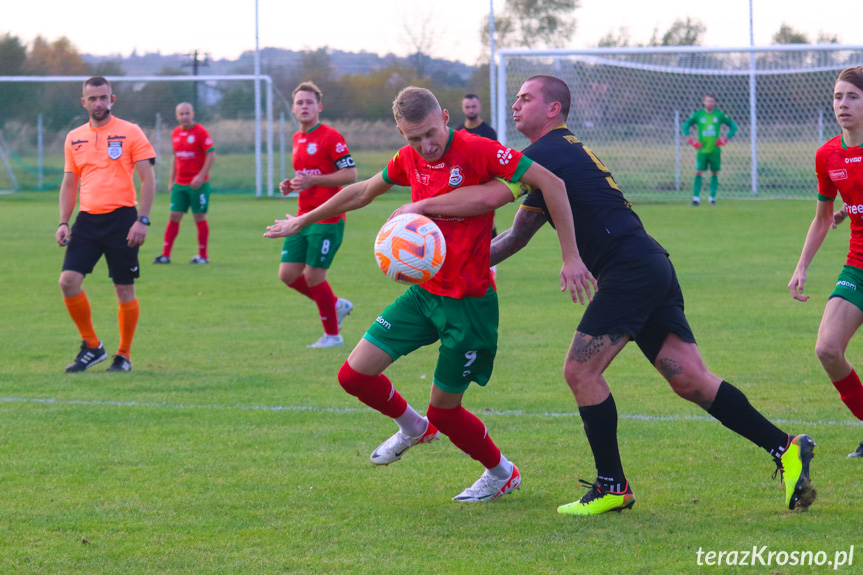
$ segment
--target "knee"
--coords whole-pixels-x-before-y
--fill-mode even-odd
[[[834,343],[830,342],[826,342],[819,339],[816,344],[815,349],[815,353],[822,365],[827,365],[837,361],[841,361],[844,356],[844,350]]]
[[[581,390],[585,389],[589,382],[594,380],[594,376],[586,366],[576,361],[568,361],[564,363],[563,373],[565,381],[572,391],[576,394]]]
[[[299,274],[294,273],[290,269],[286,269],[280,268],[278,274],[279,278],[285,285],[289,286],[293,283],[299,278]]]
[[[63,272],[60,276],[58,283],[64,297],[71,297],[77,295],[81,288],[81,283],[78,279],[71,275]]]
[[[370,377],[362,374],[356,371],[345,361],[338,373],[338,381],[342,388],[349,394],[355,397],[359,395]]]

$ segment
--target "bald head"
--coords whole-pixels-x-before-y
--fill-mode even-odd
[[[185,102],[178,104],[175,111],[177,120],[183,129],[190,129],[194,124],[194,111],[193,107],[190,103]]]

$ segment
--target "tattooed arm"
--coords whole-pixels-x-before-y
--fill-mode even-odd
[[[503,232],[493,239],[491,247],[490,265],[495,265],[506,259],[526,246],[535,233],[546,223],[547,219],[544,213],[538,211],[519,209],[516,214],[512,228]]]

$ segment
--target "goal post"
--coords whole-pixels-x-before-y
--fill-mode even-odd
[[[140,124],[163,160],[158,166],[167,179],[166,158],[171,158],[170,132],[174,127],[173,106],[189,98],[190,90],[174,89],[183,84],[190,86],[197,97],[199,86],[205,87],[203,100],[195,115],[212,134],[219,157],[242,154],[247,148],[253,155],[253,164],[248,166],[248,179],[257,197],[274,195],[274,162],[273,81],[269,75],[253,75],[170,76],[152,75],[126,76],[105,76],[112,84],[115,94],[119,94],[117,112],[120,117]],[[79,125],[83,112],[79,104],[81,85],[89,76],[0,76],[0,85],[41,85],[46,88],[71,93],[68,110],[54,110],[63,128],[54,127],[52,142],[55,154],[67,131]],[[6,133],[5,163],[11,163],[10,174],[14,169],[16,160],[23,170],[36,171],[30,164],[39,163],[39,189],[42,177],[42,113],[38,115],[39,128],[34,136],[30,132],[38,117],[15,123]],[[33,152],[34,161],[27,164],[9,150],[16,149],[14,132],[19,140],[27,139],[20,147],[28,148],[38,140],[38,153]],[[254,98],[261,92],[243,88],[258,85],[264,81],[265,117],[258,121],[253,112],[260,107]],[[231,190],[245,189],[245,184],[214,182],[214,192],[222,185]],[[224,118],[217,112],[208,112],[219,107],[236,111],[236,118]],[[245,163],[230,168],[233,173],[246,171]],[[262,141],[261,122],[266,126],[266,142]],[[3,98],[0,93],[0,106],[4,106]],[[227,162],[224,158],[216,164]]]
[[[572,91],[572,104],[567,124],[608,165],[627,197],[665,201],[691,197],[696,151],[687,144],[680,128],[692,112],[703,108],[704,94],[715,95],[718,107],[738,125],[737,135],[723,148],[719,184],[721,198],[811,198],[815,192],[814,157],[816,148],[841,132],[832,114],[832,88],[841,69],[863,64],[863,45],[806,45],[732,48],[686,47],[646,47],[542,50],[508,49],[499,51],[496,126],[502,141],[519,150],[530,142],[515,129],[510,110],[519,88],[530,76],[545,74],[562,78]]]

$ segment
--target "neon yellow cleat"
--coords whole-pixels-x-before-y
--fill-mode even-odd
[[[579,516],[595,515],[610,512],[620,512],[625,509],[631,509],[636,501],[628,480],[624,490],[620,492],[603,492],[599,481],[592,484],[583,480],[579,480],[584,486],[591,488],[579,501],[563,505],[558,508],[558,513]]]
[[[792,437],[787,448],[777,463],[777,472],[781,473],[780,478],[785,488],[786,502],[788,509],[793,510],[807,511],[809,506],[814,502],[817,496],[817,492],[809,477],[809,464],[814,456],[813,451],[816,445],[809,435],[803,434]]]

